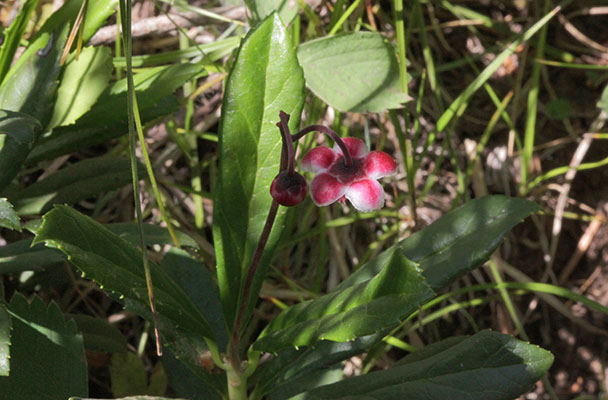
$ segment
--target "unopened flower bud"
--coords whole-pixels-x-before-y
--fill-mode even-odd
[[[275,177],[270,187],[270,191],[271,195],[276,202],[284,206],[294,206],[300,203],[305,199],[307,192],[307,184],[305,178],[300,174],[296,172],[290,173],[287,171],[283,171]]]

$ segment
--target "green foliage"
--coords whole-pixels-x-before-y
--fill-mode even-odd
[[[371,373],[310,391],[307,395],[306,399],[350,399],[354,398],[377,399],[400,399],[425,400],[429,399],[484,400],[512,399],[532,388],[535,382],[541,378],[553,362],[553,356],[547,351],[503,334],[489,331],[483,331],[471,337],[455,337],[431,346],[413,354],[391,369]]]
[[[38,133],[41,129],[40,121],[25,113],[5,110],[0,110],[0,135],[9,135],[18,145],[33,144],[37,137]]]
[[[187,400],[185,399],[180,399],[172,397],[171,398],[155,396],[142,395],[142,396],[137,395],[135,396],[129,396],[121,398],[115,400]],[[87,399],[79,397],[70,397],[70,399],[68,400],[96,400],[94,399]]]
[[[39,214],[47,211],[55,204],[73,204],[79,201],[123,187],[131,182],[130,160],[110,157],[88,158],[71,165],[29,186],[11,198],[18,214]]]
[[[0,88],[0,109],[5,110],[26,113],[38,121],[44,127],[48,122],[51,115],[53,102],[57,86],[57,80],[60,70],[59,61],[62,49],[67,36],[67,26],[63,29],[53,33],[40,36],[40,40],[34,41],[20,58],[18,63],[10,70],[11,74]],[[10,183],[20,170],[31,148],[31,143],[20,143],[14,140],[12,136],[0,135],[0,192]]]
[[[1,247],[0,248],[0,273],[4,274],[32,270],[43,270],[59,263],[65,262],[66,258],[63,253],[55,249],[49,248],[41,244],[32,246],[32,239],[24,239],[24,240],[13,242]],[[140,240],[138,228],[135,223],[117,223],[104,225],[106,228],[116,235],[134,245],[138,245]],[[144,224],[143,230],[147,245],[151,246],[155,244],[166,245],[174,244],[167,230],[167,229],[156,225]],[[178,230],[176,236],[182,245],[196,249],[198,248],[198,244],[183,232]]]
[[[435,290],[439,290],[465,273],[477,267],[487,260],[502,241],[505,235],[524,218],[540,210],[537,204],[526,200],[501,196],[489,196],[473,200],[445,215],[429,226],[395,245],[364,265],[338,287],[343,288],[365,281],[380,271],[394,252],[403,252],[406,257],[418,263],[429,286]]]
[[[11,203],[8,202],[6,198],[0,198],[0,227],[21,231],[21,227],[20,220]]]
[[[294,19],[298,12],[298,6],[296,1],[290,0],[244,0],[247,6],[251,12],[253,17],[253,25],[255,25],[276,11],[280,17],[282,21],[288,24]]]
[[[323,377],[327,378],[326,372],[330,374],[334,367],[341,362],[367,350],[383,338],[386,333],[380,332],[375,334],[358,338],[352,341],[344,342],[321,341],[310,347],[302,347],[297,349],[292,347],[281,350],[270,360],[260,365],[251,379],[256,383],[256,393],[261,397],[267,395],[272,398],[276,398],[277,391],[283,394],[288,393],[292,395],[303,392],[321,384],[321,381],[315,384],[309,381],[316,378]],[[303,388],[299,386],[299,382],[307,382],[308,386]]]
[[[304,43],[298,47],[298,59],[303,68],[307,86],[323,101],[341,111],[360,112],[381,112],[388,109],[401,108],[410,98],[401,91],[399,70],[393,47],[385,42],[381,34],[369,32],[357,32],[322,38]]]
[[[55,400],[64,399],[70,396],[86,396],[88,392],[86,359],[85,360],[82,336],[78,333],[74,322],[66,319],[57,305],[51,302],[48,306],[36,295],[29,304],[21,294],[15,294],[8,307],[12,322],[12,330],[10,350],[11,366],[9,376],[0,376],[0,391],[3,397],[14,399],[44,399]],[[35,350],[31,347],[35,344]]]
[[[90,39],[105,22],[114,13],[119,0],[97,0],[91,1],[89,0],[87,10],[86,18],[84,22],[84,27],[82,31],[83,41],[86,44]],[[44,33],[53,31],[59,27],[66,26],[71,26],[75,20],[83,4],[84,0],[70,0],[65,2],[61,8],[51,15],[40,30],[37,35]]]
[[[82,334],[84,345],[86,349],[111,353],[125,353],[127,350],[127,343],[123,334],[113,325],[103,319],[96,318],[81,314],[73,314],[69,316],[76,322],[78,331]]]
[[[303,76],[288,34],[278,16],[273,14],[247,35],[242,44],[226,85],[223,103],[219,139],[219,168],[214,197],[214,215],[213,232],[220,289],[224,310],[229,326],[233,323],[242,283],[267,216],[272,199],[269,193],[270,184],[279,169],[281,146],[280,133],[276,125],[280,109],[292,115],[290,126],[292,130],[298,127],[303,101]],[[259,268],[251,298],[256,298],[281,229],[282,217],[278,216]]]
[[[161,364],[158,363],[148,379],[148,375],[141,358],[130,352],[122,354],[117,353],[112,356],[110,368],[110,372],[113,394],[116,398],[120,398],[132,395],[162,395],[166,392],[167,379]]]
[[[10,349],[12,325],[11,320],[6,307],[3,303],[0,303],[0,377],[4,376],[8,376],[10,372]]]
[[[81,53],[78,59],[73,58],[68,61],[63,71],[63,75],[58,89],[53,112],[48,128],[53,128],[57,126],[72,124],[82,115],[89,110],[106,88],[109,82],[113,66],[110,50],[104,47],[85,47]]]
[[[139,311],[148,309],[146,284],[142,265],[141,252],[131,244],[117,236],[93,220],[66,206],[55,206],[55,208],[44,216],[44,221],[32,244],[45,242],[47,246],[59,249],[66,254],[71,262],[90,278],[100,283],[105,290],[118,293],[129,306],[136,307]],[[156,303],[161,320],[168,331],[179,329],[180,334],[187,335],[214,337],[213,329],[206,318],[196,307],[181,287],[163,270],[152,263],[152,275],[155,286]]]
[[[607,113],[608,113],[608,85],[607,85],[602,92],[600,99],[597,104],[597,107],[603,110]]]
[[[23,35],[26,30],[29,19],[32,12],[37,7],[38,0],[28,0],[22,3],[21,8],[13,21],[9,27],[4,33],[4,38],[0,52],[0,86],[2,83],[5,76],[8,71],[20,42]]]
[[[101,95],[95,105],[72,125],[58,127],[54,129],[52,134],[33,149],[26,162],[31,164],[46,158],[54,157],[69,153],[125,135],[128,131],[128,117],[125,98],[127,90],[127,80],[123,79],[108,87]],[[142,122],[146,123],[152,120],[177,110],[179,104],[172,93],[186,81],[201,73],[202,67],[195,64],[184,63],[170,66],[153,68],[146,70],[134,75],[134,80]]]
[[[407,259],[399,252],[394,252],[382,270],[369,281],[334,291],[317,299],[297,304],[284,311],[269,324],[253,347],[257,350],[275,352],[285,347],[311,345],[320,340],[349,341],[361,336],[368,335],[393,326],[433,296],[434,292],[427,286],[416,265]]]

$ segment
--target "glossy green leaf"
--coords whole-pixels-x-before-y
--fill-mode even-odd
[[[47,211],[55,204],[72,204],[85,199],[120,188],[132,182],[130,161],[126,159],[121,159],[110,157],[98,157],[84,160],[71,165],[29,186],[12,199],[18,214],[37,214]]]
[[[21,56],[9,75],[0,88],[0,109],[25,113],[38,120],[44,128],[47,124],[51,115],[54,98],[56,94],[58,77],[61,69],[59,62],[67,36],[67,26],[53,32],[42,35],[36,40],[32,42]]]
[[[110,353],[125,353],[127,350],[127,344],[125,336],[121,333],[119,329],[105,320],[106,319],[96,318],[86,315],[78,314],[71,314],[70,317],[75,321],[78,330],[83,336],[84,345],[86,349]]]
[[[41,130],[41,126],[39,121],[33,117],[25,113],[5,110],[0,110],[0,135],[9,135],[18,145],[29,144],[29,145],[33,144]]]
[[[87,43],[90,39],[105,22],[114,13],[119,0],[90,0],[88,4],[86,16],[82,33],[83,43]],[[53,31],[62,26],[70,26],[76,19],[84,0],[70,0],[65,2],[61,8],[52,14],[39,31],[43,33]]]
[[[273,178],[278,174],[281,149],[281,136],[276,124],[281,110],[291,115],[290,128],[295,131],[298,125],[303,103],[304,80],[288,33],[277,15],[273,14],[247,35],[239,49],[238,55],[226,84],[219,135],[219,174],[215,189],[213,234],[216,252],[218,276],[224,309],[228,324],[232,325],[243,279],[258,241],[272,201],[268,190]],[[262,260],[250,298],[256,298],[264,275],[281,230],[283,216],[279,214]]]
[[[496,332],[483,331],[475,335],[457,340],[450,339],[448,347],[442,344],[432,345],[405,358],[403,362],[396,366],[387,370],[374,372],[313,390],[307,393],[306,399],[314,400],[327,399],[347,399],[386,400],[399,399],[418,400],[439,399],[462,400],[511,400],[532,389],[536,381],[540,379],[552,364],[553,358],[551,353],[538,347]]]
[[[324,373],[332,370],[337,365],[341,366],[340,362],[362,353],[381,340],[386,335],[385,331],[375,334],[358,338],[352,341],[344,342],[321,341],[310,347],[288,348],[281,350],[270,360],[261,364],[251,378],[252,382],[256,384],[256,391],[260,396],[279,397],[286,393],[293,395],[308,390],[320,384],[310,383],[308,387],[301,387],[297,383],[311,381],[316,377],[327,377]],[[297,386],[302,390],[293,390]]]
[[[254,343],[253,348],[260,351],[273,352],[286,347],[311,345],[320,340],[348,341],[358,337],[371,334],[395,325],[427,300],[433,297],[435,293],[427,286],[416,264],[406,259],[401,252],[395,252],[378,275],[366,282],[335,291],[316,299],[297,304],[285,310],[274,319],[261,334],[259,339]]]
[[[55,249],[49,248],[41,244],[32,246],[32,239],[25,239],[20,241],[10,243],[0,247],[0,274],[11,273],[33,270],[42,270],[63,262],[66,260],[65,254]],[[140,244],[140,239],[137,223],[117,223],[104,225],[109,230],[116,235],[136,246]],[[146,243],[149,246],[156,244],[165,245],[173,245],[173,240],[165,227],[148,224],[144,224],[144,232]],[[198,249],[197,243],[185,233],[177,229],[175,232],[181,245]]]
[[[12,325],[11,320],[6,307],[4,304],[0,303],[0,376],[8,376],[10,371],[10,349],[11,337]]]
[[[8,229],[21,231],[21,227],[20,220],[11,203],[8,202],[6,198],[0,198],[0,227],[8,228]]]
[[[39,297],[35,296],[30,303],[18,292],[12,298],[8,308],[13,327],[11,338],[11,367],[9,376],[0,377],[0,392],[5,399],[64,399],[72,395],[84,396],[88,395],[87,369],[82,338],[77,332],[75,323],[71,320],[66,320],[58,306],[52,302],[47,306]]]
[[[345,112],[380,112],[390,109],[399,108],[410,99],[401,89],[399,71],[394,49],[380,34],[371,32],[355,32],[322,38],[304,43],[298,47],[297,55],[304,72],[307,86],[319,97],[332,107]]]
[[[174,281],[178,284],[201,314],[205,315],[213,331],[217,346],[221,352],[225,352],[227,347],[228,337],[226,326],[226,322],[223,315],[218,288],[209,270],[199,261],[190,256],[186,251],[176,248],[172,248],[164,257],[162,261],[161,266]]]
[[[298,5],[296,1],[290,0],[245,0],[245,2],[250,11],[253,18],[254,24],[258,23],[263,20],[271,14],[276,11],[280,17],[287,25],[294,19],[298,12]]]
[[[37,7],[38,0],[28,0],[21,3],[21,8],[9,27],[4,33],[4,38],[0,52],[0,84],[2,83],[5,76],[8,71],[21,40],[25,32],[32,12]]]
[[[49,247],[59,249],[67,255],[70,262],[82,271],[85,276],[98,282],[106,291],[117,293],[125,304],[137,308],[137,312],[143,313],[149,310],[147,289],[140,250],[91,219],[66,206],[57,206],[43,217],[44,221],[37,234],[33,244],[44,242]],[[168,331],[177,330],[183,335],[214,337],[213,331],[205,317],[199,311],[184,291],[157,264],[151,264],[151,270],[156,302],[161,328]]]
[[[501,196],[487,196],[469,202],[463,206],[446,214],[432,224],[395,245],[364,265],[338,287],[344,288],[364,281],[375,275],[383,268],[385,261],[391,257],[394,252],[402,252],[410,259],[419,263],[428,284],[435,290],[439,290],[465,273],[483,264],[500,244],[510,230],[528,216],[539,211],[540,207],[534,203],[526,200]]]
[[[69,153],[125,135],[128,131],[128,117],[126,103],[126,96],[127,84],[126,79],[122,79],[106,89],[92,108],[81,117],[72,125],[58,127],[54,129],[52,134],[33,149],[28,158],[26,163],[31,164],[46,158],[55,157]],[[146,123],[177,110],[179,103],[172,94],[179,87],[202,71],[202,66],[184,63],[163,67],[152,68],[134,75],[134,80],[142,123]]]
[[[0,89],[0,109],[9,111],[24,112],[40,122],[42,126],[46,125],[50,117],[57,86],[57,80],[60,70],[59,61],[62,49],[67,36],[67,26],[56,32],[39,36],[38,40],[33,41],[10,72]],[[20,144],[10,136],[0,134],[0,192],[9,184],[18,173],[31,148],[31,143]]]
[[[106,47],[86,47],[82,51],[77,61],[74,56],[66,63],[57,93],[52,118],[47,128],[51,129],[60,125],[68,125],[74,123],[79,117],[90,109],[106,88],[110,79],[113,68],[110,49]]]

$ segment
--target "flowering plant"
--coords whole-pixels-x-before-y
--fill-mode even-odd
[[[310,185],[311,198],[317,206],[325,206],[340,200],[348,199],[358,211],[369,212],[381,208],[384,204],[384,191],[376,179],[394,174],[396,170],[396,163],[388,154],[381,151],[375,151],[369,152],[366,146],[360,139],[354,138],[341,139],[337,134],[326,127],[317,125],[309,126],[291,137],[288,130],[289,115],[281,111],[281,121],[278,125],[283,137],[288,167],[277,176],[273,182],[270,190],[274,199],[281,205],[292,206],[300,203],[306,194],[305,181],[302,176],[294,172],[294,153],[289,150],[293,145],[293,139],[299,139],[307,133],[317,130],[325,133],[337,142],[333,149],[323,146],[312,149],[303,157],[301,165],[303,170],[316,174]]]
[[[372,398],[509,400],[530,389],[552,364],[551,353],[497,332],[483,331],[468,337],[454,337],[418,349],[402,341],[403,336],[417,328],[412,318],[431,306],[437,293],[463,274],[484,263],[496,249],[507,232],[522,219],[539,209],[532,202],[498,196],[475,199],[353,268],[352,274],[337,286],[316,291],[306,300],[283,304],[267,292],[264,297],[283,308],[267,319],[268,308],[254,314],[271,265],[291,268],[290,250],[285,257],[272,259],[281,239],[289,238],[285,214],[299,210],[292,207],[304,201],[307,190],[306,179],[296,171],[295,142],[314,130],[331,136],[336,146],[314,148],[302,158],[302,169],[316,174],[309,185],[313,203],[321,207],[347,198],[357,211],[375,211],[384,205],[384,193],[377,179],[396,172],[396,162],[386,153],[368,150],[360,139],[341,138],[324,125],[312,125],[297,131],[304,103],[304,77],[288,32],[275,14],[252,29],[242,43],[226,84],[219,133],[218,172],[213,190],[213,268],[209,268],[195,255],[175,247],[166,253],[159,264],[150,262],[150,275],[142,271],[142,251],[96,221],[67,206],[59,205],[45,215],[32,244],[42,243],[67,255],[71,263],[129,309],[157,324],[165,349],[162,359],[173,387],[180,396],[195,399],[286,399],[298,396],[309,399]],[[343,380],[342,361],[383,347],[390,342],[411,353],[388,369]],[[83,353],[80,339],[67,335],[75,329],[61,321],[61,332],[73,339],[53,341],[75,343],[69,354],[75,357]],[[18,317],[27,306],[17,299],[11,309]],[[156,301],[155,313],[151,312],[147,294]]]

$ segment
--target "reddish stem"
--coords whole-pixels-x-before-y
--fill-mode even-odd
[[[299,140],[300,138],[309,133],[314,131],[318,131],[328,136],[335,141],[342,151],[344,158],[345,165],[349,167],[352,165],[352,158],[350,153],[347,147],[342,139],[334,131],[329,128],[322,125],[312,125],[302,129],[298,132],[292,135],[292,140],[295,141]]]
[[[280,110],[280,122],[276,124],[279,128],[283,141],[283,150],[286,149],[287,153],[288,173],[290,176],[294,174],[295,170],[295,160],[294,147],[292,137],[289,130],[288,124],[290,117],[290,115]],[[286,167],[282,166],[281,165],[280,172]]]
[[[236,319],[233,328],[231,342],[230,363],[235,370],[240,370],[240,356],[239,352],[240,334],[241,329],[249,304],[249,298],[256,273],[266,244],[270,235],[277,213],[279,204],[273,200],[264,226],[250,265],[243,287],[242,295],[240,301]]]

